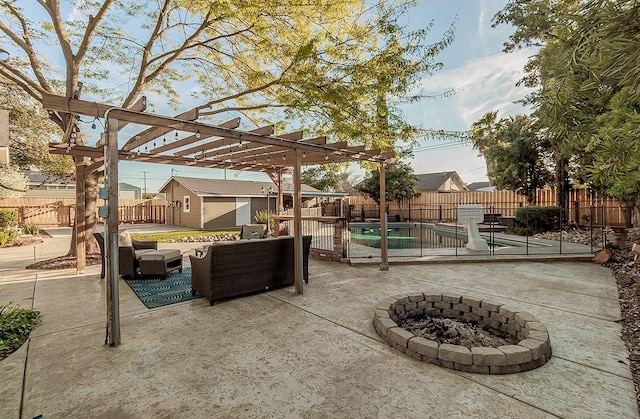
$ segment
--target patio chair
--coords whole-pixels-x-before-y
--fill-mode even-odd
[[[260,239],[266,237],[267,230],[265,224],[243,224],[242,226],[240,239]]]
[[[157,250],[157,241],[140,241],[130,238],[128,231],[119,232],[119,249],[118,258],[119,274],[124,277],[129,278],[135,278],[139,273],[140,259],[143,255]],[[98,242],[101,251],[102,261],[102,265],[101,278],[104,278],[105,268],[105,262],[104,239],[102,233],[94,233],[94,236]]]

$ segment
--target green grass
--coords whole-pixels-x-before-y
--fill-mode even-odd
[[[186,230],[158,233],[132,233],[131,237],[137,240],[146,241],[168,242],[170,240],[175,240],[190,237],[207,236],[223,234],[240,234],[240,228],[232,228],[230,229],[208,230]]]
[[[0,307],[0,359],[4,359],[19,348],[25,342],[33,328],[38,323],[40,316],[39,311],[18,308],[7,305]]]

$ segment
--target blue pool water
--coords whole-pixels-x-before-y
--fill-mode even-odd
[[[434,226],[433,224],[405,224],[401,226],[393,225],[387,229],[388,249],[409,249],[432,248],[446,248],[465,247],[467,240],[467,235],[466,231],[458,231]],[[380,248],[381,244],[380,226],[376,223],[350,223],[350,242],[374,248]],[[499,247],[504,246],[498,243],[494,244]]]

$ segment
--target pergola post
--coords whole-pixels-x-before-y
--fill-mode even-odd
[[[107,311],[107,325],[108,345],[113,346],[119,345],[120,340],[119,298],[118,279],[119,275],[118,260],[118,226],[119,222],[118,201],[118,120],[107,118],[107,139],[105,147],[105,171],[106,185],[108,192],[108,213],[105,228],[106,263],[107,267],[106,277],[107,281],[106,285]]]
[[[295,289],[297,294],[303,294],[303,248],[302,231],[301,208],[302,203],[301,194],[301,170],[302,150],[295,150],[295,161],[293,174],[294,194],[294,258],[295,280]]]
[[[385,168],[385,162],[380,162],[379,178],[380,194],[380,215],[381,249],[381,257],[380,270],[384,271],[389,270],[387,246],[388,248],[387,235],[387,223],[386,200],[386,191]]]
[[[76,232],[76,244],[75,242],[77,263],[76,264],[76,273],[79,274],[84,273],[86,265],[86,243],[85,194],[85,166],[84,162],[85,158],[81,156],[75,156],[74,160],[75,162],[76,194],[76,203],[80,203],[76,206],[75,219],[74,223]]]
[[[391,162],[395,157],[395,153],[378,150],[368,150],[363,146],[350,146],[345,142],[327,143],[324,137],[302,141],[302,132],[273,136],[272,128],[249,131],[236,130],[239,120],[217,125],[199,122],[197,108],[176,117],[170,117],[128,109],[104,106],[91,102],[48,95],[45,107],[50,110],[92,116],[103,115],[106,120],[107,129],[102,138],[103,149],[80,144],[70,148],[65,143],[53,143],[48,146],[51,153],[105,160],[105,180],[107,188],[107,214],[101,214],[105,220],[105,251],[107,322],[107,341],[112,347],[120,344],[120,328],[118,290],[119,271],[118,264],[118,163],[120,159],[151,163],[184,165],[183,166],[257,171],[277,174],[278,194],[278,206],[282,207],[282,173],[293,166],[294,247],[295,292],[302,295],[304,278],[301,177],[301,166],[354,161],[380,162],[381,166],[381,195],[384,200],[384,161]],[[120,150],[118,146],[118,130],[129,122],[150,127],[127,140]],[[147,150],[147,144],[173,130],[193,134],[176,142]],[[388,269],[387,253],[386,207],[381,207],[382,258],[381,270]],[[171,155],[161,153],[177,148],[192,145],[201,139],[207,142]],[[98,168],[99,164],[96,160],[91,166],[81,168],[85,174]],[[145,152],[135,151],[145,145]],[[220,137],[211,142],[208,137]],[[79,237],[86,233],[81,229]]]

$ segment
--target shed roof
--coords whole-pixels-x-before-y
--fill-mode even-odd
[[[173,176],[160,188],[160,192],[165,192],[171,180],[174,180],[192,192],[197,196],[215,196],[219,197],[242,196],[246,197],[251,196],[259,197],[263,196],[262,189],[263,187],[266,191],[269,187],[273,187],[273,194],[277,193],[277,187],[272,182],[258,181],[215,179],[208,179],[177,176]],[[348,195],[345,193],[330,193],[324,192],[303,183],[301,186],[303,196],[343,196]],[[282,194],[291,195],[295,186],[290,182],[282,182]]]

